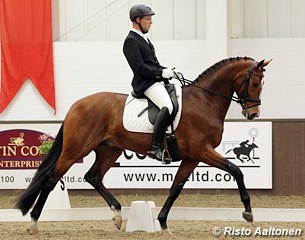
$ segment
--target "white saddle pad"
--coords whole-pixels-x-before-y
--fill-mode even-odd
[[[152,133],[153,131],[154,126],[149,122],[148,115],[148,111],[146,111],[140,116],[138,116],[140,112],[148,106],[148,100],[146,99],[139,99],[135,98],[130,94],[127,98],[124,109],[123,118],[123,125],[127,131],[136,132]],[[174,131],[177,127],[181,116],[182,102],[182,90],[180,85],[175,85],[176,91],[179,108],[176,116],[173,123]],[[171,131],[171,130],[170,126],[167,131]]]

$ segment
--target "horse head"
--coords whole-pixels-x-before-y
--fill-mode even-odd
[[[238,75],[237,80],[233,82],[236,83],[233,87],[235,87],[234,91],[237,93],[239,100],[238,102],[242,105],[242,113],[248,120],[252,120],[260,116],[260,110],[261,100],[260,98],[263,86],[264,68],[266,66],[270,63],[271,60],[267,61],[263,60],[259,62],[252,61],[250,68],[248,65],[247,68],[247,72],[244,74]]]

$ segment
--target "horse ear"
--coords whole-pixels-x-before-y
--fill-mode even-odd
[[[262,60],[257,64],[256,68],[258,69],[264,66],[264,61],[266,60]]]
[[[263,66],[264,67],[268,65],[272,60],[271,58],[269,61],[264,61]]]
[[[259,68],[263,68],[269,64],[272,60],[272,59],[268,61],[263,60],[258,63],[256,68],[258,69]]]

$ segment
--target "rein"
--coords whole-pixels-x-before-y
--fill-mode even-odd
[[[251,108],[261,104],[261,100],[260,99],[250,98],[247,97],[249,82],[251,75],[252,74],[260,76],[262,76],[258,74],[253,72],[253,69],[255,65],[255,61],[253,63],[248,71],[248,73],[244,80],[236,92],[237,93],[240,91],[243,86],[243,85],[247,84],[245,87],[245,91],[243,95],[244,96],[240,98],[235,96],[230,97],[226,96],[214,91],[207,88],[195,85],[194,81],[184,78],[183,74],[179,72],[175,72],[175,74],[177,78],[182,86],[186,86],[186,84],[188,84],[198,88],[210,94],[221,97],[227,100],[236,102],[237,103],[241,105],[242,105],[243,109]],[[250,107],[244,107],[245,102],[254,102],[258,104],[256,104]]]
[[[187,79],[185,79],[182,74],[180,75],[184,78],[181,79],[180,78],[178,79],[183,86],[186,86],[186,83],[193,86],[198,88],[210,94],[221,97],[227,100],[236,102],[240,104],[243,102],[242,100],[234,96],[230,97],[226,96],[214,91],[207,88],[198,86],[194,84],[194,81]]]

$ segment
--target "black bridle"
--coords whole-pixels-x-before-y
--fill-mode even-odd
[[[241,98],[237,98],[237,102],[241,105],[244,110],[247,109],[257,106],[261,105],[261,100],[258,98],[249,98],[248,95],[249,85],[250,79],[252,74],[258,76],[263,77],[263,76],[252,71],[256,63],[254,61],[253,63],[248,71],[248,73],[245,78],[244,80],[236,92],[237,93],[241,90],[244,85],[244,93]],[[247,102],[252,102],[256,103],[250,106],[246,108],[245,104]]]
[[[237,93],[241,90],[244,85],[244,92],[242,96],[240,97],[233,96],[231,97],[226,96],[214,91],[207,88],[195,85],[194,81],[189,80],[184,78],[183,74],[179,72],[180,73],[175,72],[176,76],[176,78],[180,81],[181,85],[185,86],[187,84],[201,89],[210,94],[218,96],[230,101],[233,101],[240,104],[244,110],[257,106],[261,105],[261,100],[258,98],[248,98],[249,82],[252,74],[258,76],[263,77],[263,76],[252,71],[254,67],[256,63],[257,62],[253,62],[253,63],[248,71],[248,73],[240,86],[236,92]],[[245,104],[247,102],[252,102],[256,103],[250,106],[246,108]]]

